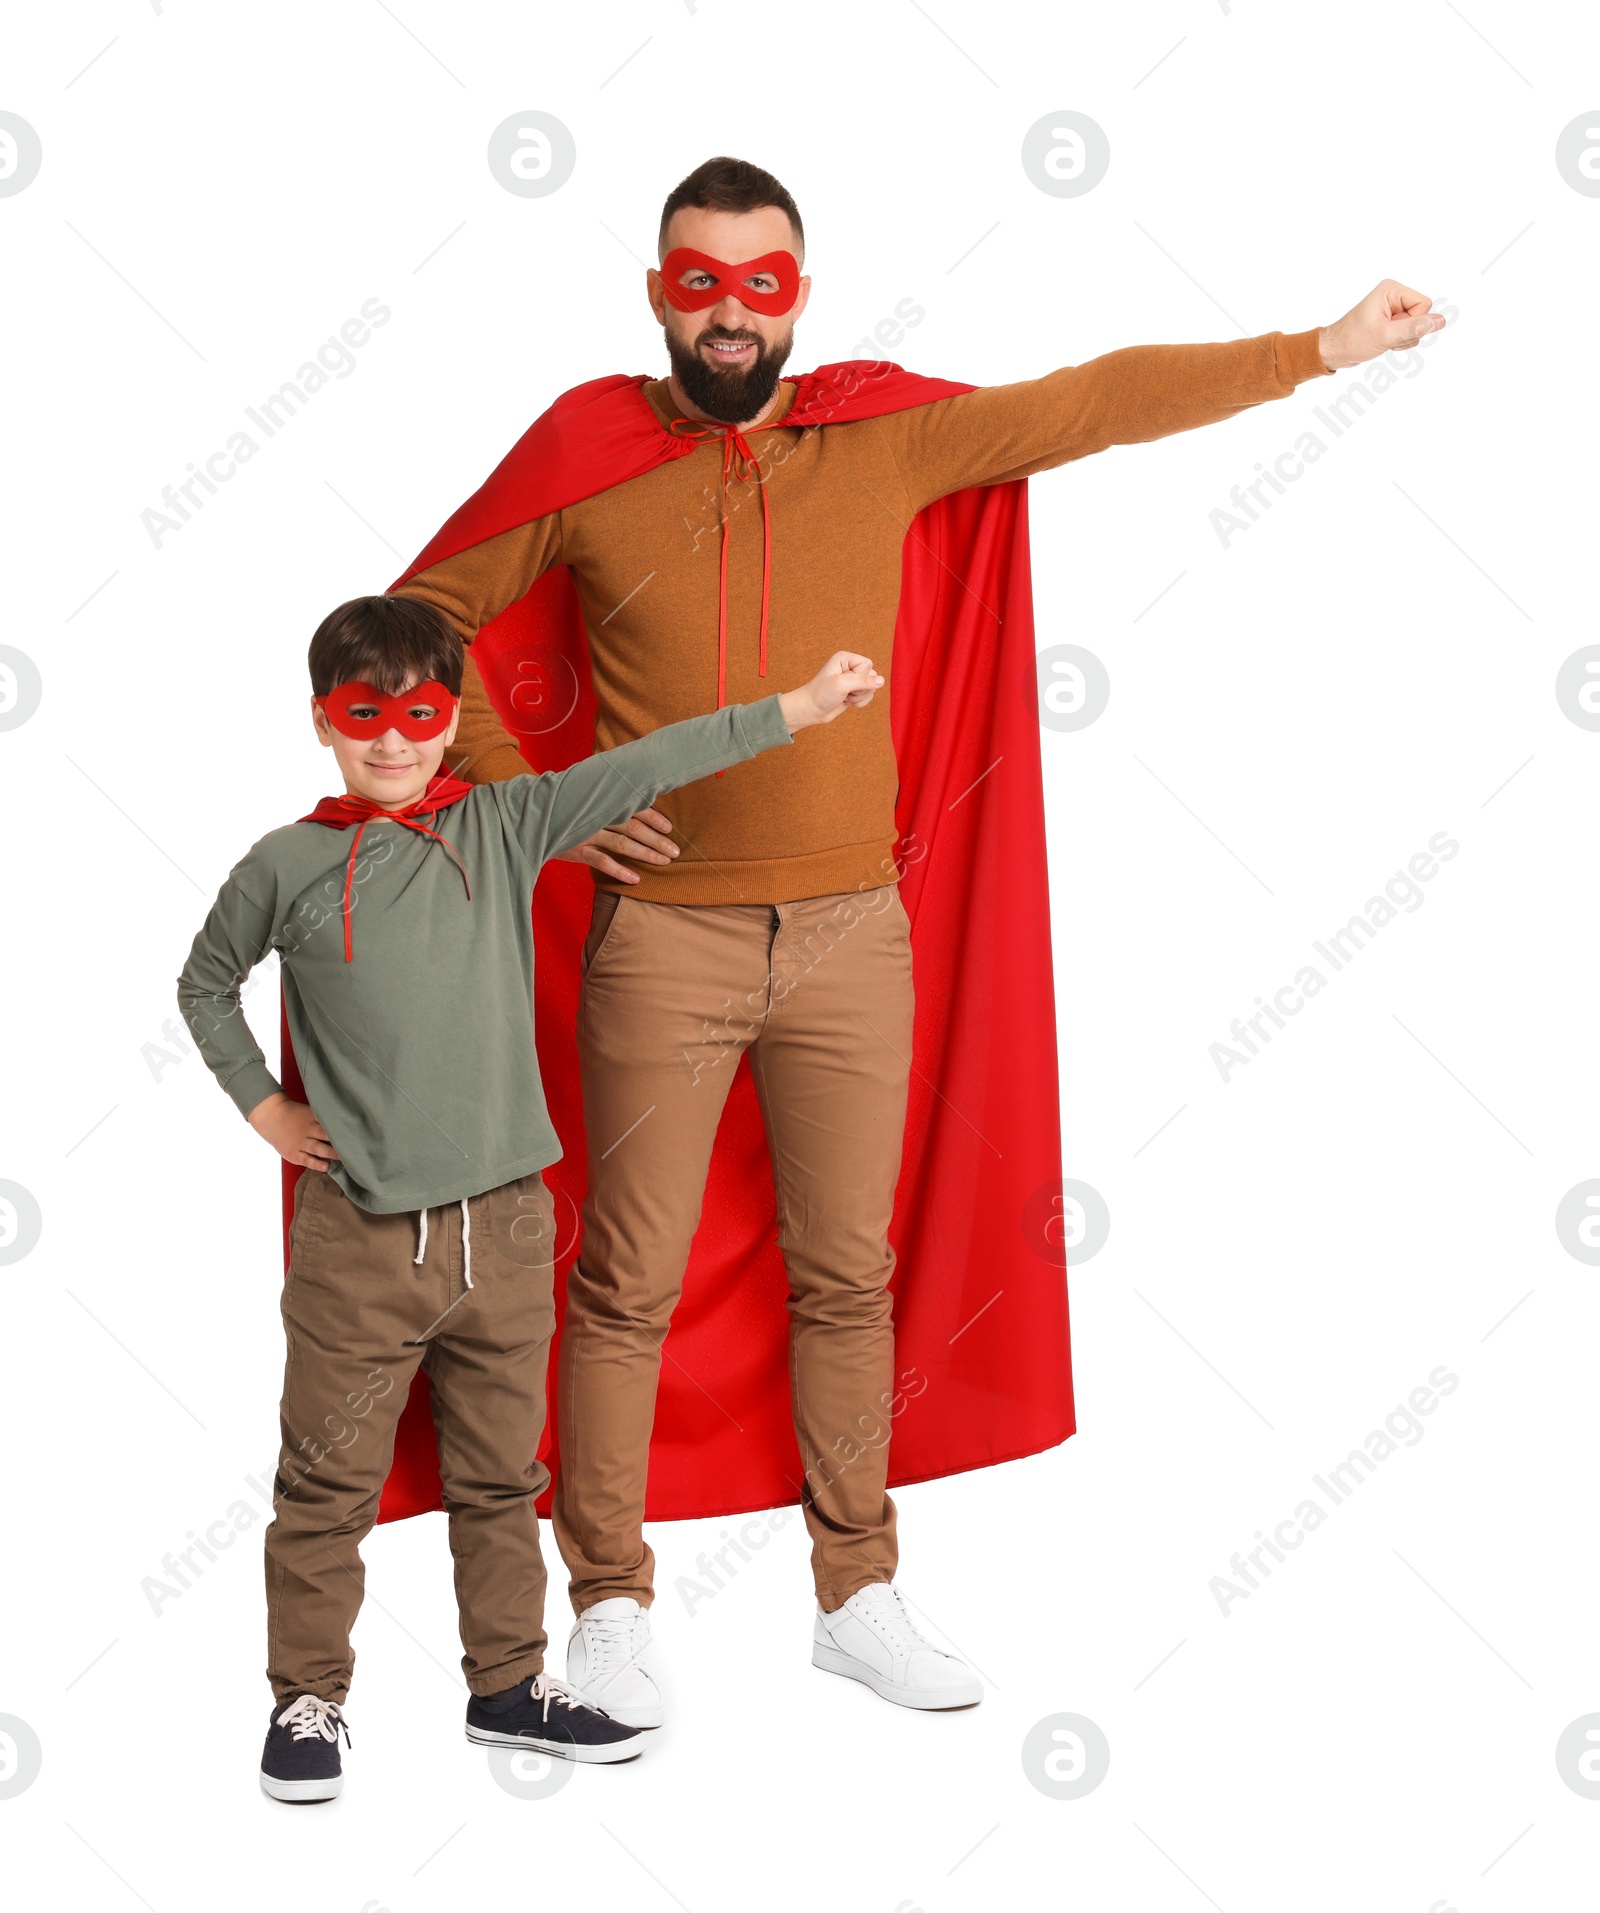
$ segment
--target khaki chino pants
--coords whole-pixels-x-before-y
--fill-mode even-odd
[[[748,1054],[766,1129],[777,1197],[778,1236],[789,1278],[792,1412],[805,1475],[801,1490],[820,1605],[831,1611],[865,1584],[894,1577],[895,1509],[886,1493],[887,1443],[859,1447],[859,1428],[882,1426],[893,1389],[890,1222],[905,1122],[913,1008],[910,930],[895,884],[881,888],[770,906],[679,906],[600,892],[586,949],[579,1027],[589,1164],[582,1253],[570,1276],[560,1359],[560,1457],[553,1519],[577,1612],[611,1595],[652,1601],[653,1556],[642,1535],[647,1466],[661,1355],[699,1217],[714,1138],[739,1058]]]
[[[512,1687],[543,1666],[545,1581],[534,1503],[549,1477],[535,1456],[544,1424],[549,1347],[553,1331],[553,1209],[538,1172],[469,1199],[471,1287],[466,1286],[462,1204],[430,1209],[425,1255],[419,1267],[417,1212],[377,1216],[355,1205],[324,1172],[307,1172],[298,1183],[282,1309],[287,1349],[274,1520],[265,1537],[269,1680],[280,1703],[304,1692],[343,1702],[354,1665],[349,1636],[365,1590],[359,1544],[372,1527],[392,1457],[396,1425],[418,1366],[429,1376],[468,1687],[478,1695]]]

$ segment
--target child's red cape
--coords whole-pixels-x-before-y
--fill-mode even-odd
[[[889,1449],[891,1486],[985,1466],[1054,1447],[1074,1431],[1063,1251],[1057,1067],[1025,483],[1016,482],[955,493],[920,512],[905,538],[902,594],[892,661],[892,726],[900,770],[901,894],[912,925],[917,1003],[909,1115],[894,1217],[896,1368],[907,1389]],[[747,1065],[738,1070],[718,1136],[703,1211],[662,1368],[649,1471],[648,1518],[715,1517],[797,1501],[802,1473],[789,1413],[786,1290],[763,1127]],[[644,473],[695,446],[664,431],[641,392],[646,379],[614,375],[573,388],[540,417],[404,575]],[[569,571],[556,568],[479,634],[472,651],[493,701],[534,770],[557,769],[592,751],[594,708],[584,630]],[[540,876],[534,902],[537,1041],[546,1096],[565,1154],[546,1174],[558,1213],[557,1301],[577,1247],[587,1165],[575,1033],[580,957],[594,889],[586,867],[555,862]],[[828,428],[970,390],[877,364],[845,362],[802,377],[783,425]],[[378,1519],[401,1519],[443,1505],[426,1381],[419,1370],[401,1425]],[[538,1454],[556,1467],[554,1398]],[[302,1094],[285,1027],[283,1077],[290,1095]],[[471,989],[470,977],[440,976],[440,989]],[[285,1230],[296,1172],[285,1169]],[[570,704],[555,729],[535,729]]]

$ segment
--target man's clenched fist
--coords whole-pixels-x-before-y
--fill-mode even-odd
[[[1431,313],[1432,300],[1396,281],[1386,279],[1337,322],[1321,329],[1318,340],[1322,359],[1330,371],[1362,364],[1392,350],[1403,350],[1414,346],[1423,335],[1444,328],[1445,318]]]

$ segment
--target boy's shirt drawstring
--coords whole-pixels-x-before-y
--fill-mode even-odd
[[[469,1199],[463,1197],[461,1201],[464,1286],[469,1289],[474,1286],[471,1271],[471,1244]],[[425,1257],[428,1237],[428,1210],[424,1208],[418,1211],[418,1247],[412,1266],[422,1266]]]

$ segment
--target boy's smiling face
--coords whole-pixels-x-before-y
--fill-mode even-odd
[[[412,739],[395,727],[369,739],[349,736],[334,726],[320,703],[312,699],[312,718],[319,741],[333,751],[348,792],[388,809],[400,809],[422,796],[442,763],[444,752],[455,736],[459,719],[459,700],[455,704],[447,726],[432,738]],[[418,698],[409,714],[419,718],[435,716],[440,708],[432,694]],[[356,719],[377,713],[377,704],[366,705],[358,699],[349,704],[349,716]],[[415,681],[398,695],[406,698],[419,681]]]

